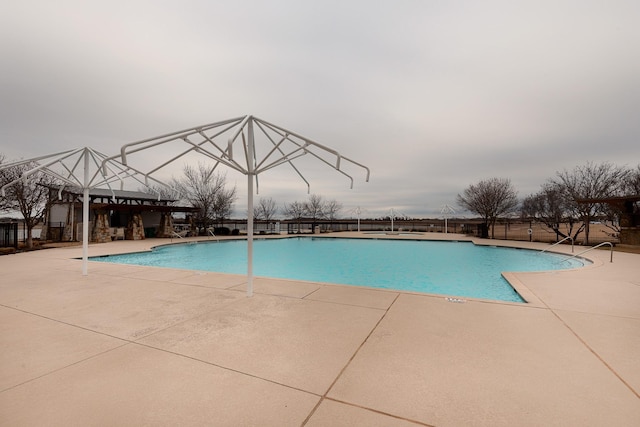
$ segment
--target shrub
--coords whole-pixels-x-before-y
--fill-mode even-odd
[[[214,234],[217,235],[221,236],[225,235],[229,235],[231,234],[231,230],[229,228],[225,227],[217,227],[215,228],[214,229]]]

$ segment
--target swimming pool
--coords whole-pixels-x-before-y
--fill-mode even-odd
[[[276,239],[255,239],[253,272],[257,276],[364,286],[456,296],[522,302],[522,298],[500,274],[506,271],[538,271],[574,268],[583,266],[585,261],[580,259],[566,260],[566,256],[523,249],[479,246],[469,242],[380,239],[363,239],[306,237]],[[96,261],[242,274],[247,274],[247,240],[227,240],[162,246],[149,252],[90,258]]]

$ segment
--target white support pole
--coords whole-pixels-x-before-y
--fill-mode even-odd
[[[174,141],[188,143],[189,147],[176,156],[162,163],[144,175],[148,177],[153,173],[184,155],[191,152],[205,155],[218,163],[247,175],[248,207],[247,222],[247,296],[253,296],[253,234],[254,218],[253,214],[254,196],[258,183],[257,178],[262,171],[288,163],[309,187],[308,182],[293,163],[293,160],[308,154],[349,178],[353,185],[353,178],[339,168],[346,162],[361,167],[367,171],[366,180],[369,181],[369,168],[341,155],[336,151],[250,115],[226,121],[197,127],[141,141],[123,146],[119,156],[107,157],[101,161],[106,176],[107,162],[120,157],[124,169],[140,172],[127,164],[127,156],[136,153]],[[258,139],[267,139],[272,145],[265,156],[256,152],[254,126],[258,126]],[[336,159],[335,165],[314,152],[311,148],[334,155]],[[218,137],[222,138],[227,131],[232,132],[227,141],[226,148],[219,142],[213,140]],[[212,135],[205,132],[221,125],[230,125]],[[205,143],[211,143],[217,151],[205,150]],[[241,138],[241,150],[236,149],[234,154],[233,146]],[[271,133],[281,135],[281,143],[274,140]],[[247,164],[246,170],[242,162],[243,154],[246,158]],[[198,135],[204,139],[190,141]],[[278,159],[271,156],[277,157],[277,152],[282,156]],[[236,161],[233,157],[241,157]]]
[[[89,156],[85,151],[84,156],[84,177],[83,200],[83,252],[82,275],[88,275],[88,258],[89,226],[89,186],[88,182],[89,178]]]
[[[391,212],[391,231],[393,234],[394,228],[394,211],[392,207]]]
[[[445,234],[448,233],[448,217],[450,214],[455,212],[455,211],[452,207],[447,204],[446,204],[442,206],[441,211],[444,217],[445,230],[444,231]]]
[[[247,175],[248,179],[248,196],[247,235],[247,296],[250,297],[253,295],[253,217],[253,191],[254,169],[255,165],[254,158],[254,142],[253,121],[251,118],[248,122],[248,151],[247,155],[248,171]]]

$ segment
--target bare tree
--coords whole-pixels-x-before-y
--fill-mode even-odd
[[[6,211],[9,210],[9,198],[0,194],[0,212]],[[0,153],[0,186],[6,185],[4,184],[8,182],[6,181],[4,176],[4,172],[1,168],[5,158],[4,154]]]
[[[55,184],[55,180],[50,176],[40,172],[33,174],[25,181],[20,178],[24,173],[38,166],[36,162],[31,162],[18,165],[6,167],[0,170],[0,187],[15,181],[17,181],[5,189],[5,195],[0,202],[0,210],[7,211],[18,211],[22,215],[27,232],[26,245],[29,249],[33,247],[33,229],[40,221],[44,220],[46,212],[50,206],[49,193],[49,187]]]
[[[636,168],[629,171],[628,177],[624,185],[623,191],[625,196],[640,196],[640,163]],[[625,215],[630,223],[629,226],[636,221],[630,217],[638,218],[640,215],[640,200],[626,200],[619,208],[621,215]]]
[[[176,190],[174,190],[164,185],[156,184],[143,187],[137,190],[144,193],[154,194],[160,197],[161,199],[166,200],[168,205],[173,206],[177,206],[178,204],[179,195]]]
[[[640,164],[634,169],[630,170],[626,179],[623,185],[623,193],[626,195],[640,195]]]
[[[582,221],[585,234],[585,243],[589,244],[589,226],[591,221],[606,210],[600,199],[622,195],[624,184],[628,178],[630,171],[625,168],[616,166],[607,162],[596,164],[589,162],[584,165],[575,167],[571,172],[566,170],[557,173],[557,178],[550,180],[561,188],[563,192],[563,196],[579,220]]]
[[[308,199],[304,204],[305,215],[312,219],[312,230],[316,231],[315,230],[316,224],[318,220],[325,217],[325,203],[322,197],[318,195],[311,194]]]
[[[491,226],[491,238],[494,238],[495,224],[498,217],[513,212],[517,208],[518,204],[517,192],[509,179],[495,178],[491,178],[472,185],[465,189],[462,195],[458,194],[457,201],[460,206],[468,210],[481,216],[487,229]]]
[[[254,208],[254,217],[259,220],[267,221],[271,221],[277,214],[278,209],[275,201],[271,198],[260,198],[257,205]]]
[[[199,209],[194,218],[197,227],[202,231],[204,231],[217,221],[229,216],[232,210],[233,203],[236,198],[236,188],[226,189],[226,174],[215,173],[213,166],[207,166],[203,163],[199,163],[197,168],[187,165],[184,166],[183,171],[184,177],[172,180],[173,185],[179,193],[180,199]]]
[[[296,201],[289,204],[285,204],[283,208],[283,214],[288,217],[292,219],[296,220],[297,224],[298,232],[300,232],[301,223],[302,219],[305,214],[305,207],[303,203]]]
[[[330,227],[333,228],[333,220],[337,219],[339,212],[343,209],[343,204],[334,199],[331,200],[326,201],[324,205],[324,214],[326,218],[330,221]]]
[[[334,199],[333,199],[326,202],[324,206],[324,213],[326,218],[330,220],[334,220],[338,218],[339,213],[343,208],[343,204]]]
[[[620,234],[622,230],[622,226],[623,218],[631,213],[640,211],[640,201],[624,200],[611,200],[607,203],[602,203],[599,214],[603,224],[614,232],[614,236]],[[634,169],[627,169],[624,180],[620,183],[620,188],[618,191],[620,196],[640,196],[640,164]]]
[[[224,224],[224,219],[230,217],[233,211],[233,204],[236,198],[236,187],[232,187],[234,188],[228,189],[224,188],[217,193],[214,200],[213,213],[215,219],[222,225]]]
[[[570,237],[575,240],[584,228],[584,224],[579,221],[574,215],[571,207],[566,201],[562,188],[556,183],[548,182],[544,184],[539,192],[526,197],[523,201],[522,206],[522,215],[540,222],[563,238]]]

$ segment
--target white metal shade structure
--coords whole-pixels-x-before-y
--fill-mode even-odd
[[[361,215],[363,212],[363,211],[360,206],[357,206],[356,208],[351,211],[357,215],[357,232],[360,232],[360,223]]]
[[[444,217],[444,221],[445,227],[444,225],[445,230],[445,234],[448,233],[448,218],[451,214],[455,213],[455,211],[450,205],[446,204],[444,205],[443,205],[441,209],[441,213]]]
[[[294,161],[303,157],[313,158],[349,179],[351,188],[353,187],[353,177],[349,174],[351,167],[366,171],[366,181],[369,181],[369,169],[363,165],[343,156],[337,151],[289,130],[253,116],[246,115],[131,143],[122,146],[120,155],[109,158],[104,162],[118,158],[123,165],[130,166],[135,164],[136,170],[145,170],[147,178],[158,172],[170,164],[189,155],[198,154],[215,162],[213,170],[221,165],[247,176],[247,243],[247,296],[253,295],[253,207],[254,185],[258,191],[258,175],[282,165],[290,167],[299,178],[306,183],[308,191],[311,185]],[[140,168],[137,162],[148,165]],[[151,166],[150,159],[154,159]]]
[[[407,218],[407,215],[397,211],[393,208],[390,209],[390,215],[389,213],[391,224],[391,231],[393,234],[394,230],[394,221],[396,218],[405,219]]]
[[[83,252],[82,275],[88,275],[89,209],[89,190],[96,188],[105,188],[112,189],[112,184],[119,184],[119,189],[123,189],[125,182],[132,180],[147,187],[149,179],[161,185],[166,185],[155,179],[145,176],[131,168],[124,166],[118,161],[88,147],[84,147],[1,165],[0,169],[32,164],[36,166],[25,171],[21,177],[4,185],[0,190],[4,196],[6,188],[22,180],[27,181],[34,175],[38,173],[44,173],[56,179],[61,186],[59,191],[60,194],[66,185],[83,188]]]

